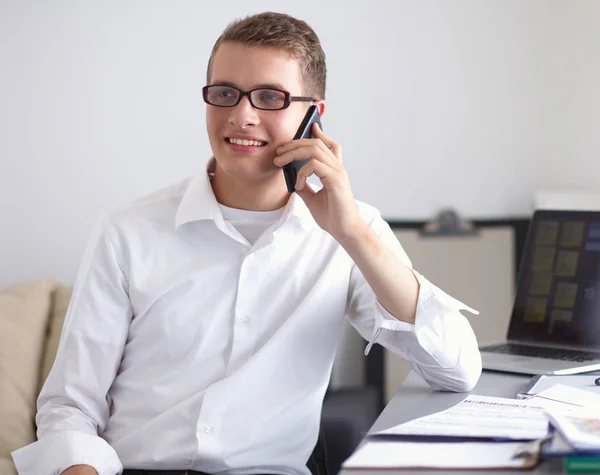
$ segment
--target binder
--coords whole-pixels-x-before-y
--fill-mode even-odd
[[[540,462],[543,440],[538,440],[526,442],[408,442],[375,440],[367,442],[345,461],[342,467],[348,470],[368,470],[372,469],[391,470],[439,469],[458,470],[489,470],[529,469],[534,467]]]

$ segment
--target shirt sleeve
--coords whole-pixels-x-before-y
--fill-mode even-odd
[[[132,315],[126,280],[120,264],[120,250],[115,244],[116,231],[103,219],[96,227],[83,259],[75,284],[62,332],[55,362],[38,398],[36,420],[38,441],[11,453],[19,475],[57,475],[73,465],[84,464],[94,467],[99,475],[114,475],[121,472],[123,468],[116,451],[99,435],[106,427],[110,411],[108,392],[119,367]]]
[[[399,321],[385,309],[356,265],[352,266],[347,311],[349,321],[368,342],[365,353],[368,354],[373,344],[378,343],[409,362],[413,370],[424,378],[432,388],[440,390],[459,391],[469,391],[475,386],[481,373],[481,359],[476,338],[468,321],[460,312],[466,310],[476,314],[479,313],[452,297],[428,281],[424,276],[413,270],[420,286],[417,303],[415,324]],[[372,229],[402,262],[412,268],[410,260],[387,223],[377,214],[370,224]]]

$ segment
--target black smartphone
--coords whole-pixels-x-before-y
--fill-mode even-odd
[[[312,124],[317,123],[322,130],[322,127],[317,106],[313,105],[309,107],[309,108],[303,120],[294,137],[294,140],[305,138],[313,138],[312,129]],[[295,187],[299,170],[311,159],[309,157],[304,160],[294,161],[282,167],[288,190],[291,194],[295,191]]]

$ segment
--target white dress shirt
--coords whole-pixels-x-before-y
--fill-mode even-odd
[[[316,224],[304,202],[295,193],[275,220],[252,245],[223,215],[212,190],[207,172],[181,182],[113,212],[99,222],[84,256],[64,325],[56,361],[38,399],[38,441],[12,453],[20,475],[55,475],[75,464],[92,465],[100,475],[115,475],[125,468],[152,469],[188,469],[233,475],[254,473],[309,474],[306,464],[318,437],[321,407],[345,317],[368,342],[367,352],[375,341],[408,360],[414,370],[438,390],[469,391],[480,377],[481,360],[473,330],[459,310],[472,310],[448,295],[415,272],[420,284],[415,325],[398,321],[383,308],[360,271],[340,245]],[[409,259],[376,208],[357,202],[362,217],[401,260],[410,265]]]

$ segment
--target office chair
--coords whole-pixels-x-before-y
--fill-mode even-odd
[[[372,386],[358,388],[329,390],[326,394],[322,410],[321,423],[318,441],[308,461],[307,466],[313,475],[335,475],[340,471],[342,463],[352,454],[375,421],[381,411],[379,390]]]

